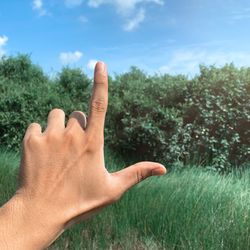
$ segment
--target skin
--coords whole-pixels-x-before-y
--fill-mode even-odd
[[[88,123],[83,112],[75,111],[71,115],[65,127],[65,113],[60,109],[53,109],[48,116],[47,127],[43,133],[39,124],[33,123],[28,127],[23,140],[22,156],[20,165],[18,189],[10,200],[0,208],[0,250],[9,249],[14,250],[42,249],[46,248],[51,244],[68,228],[75,223],[85,220],[98,212],[105,207],[119,200],[128,189],[150,176],[155,175],[162,175],[166,173],[166,168],[161,164],[154,162],[140,162],[116,172],[110,174],[104,164],[104,125],[108,102],[108,77],[106,66],[103,62],[98,62],[95,69],[93,92],[90,104]]]

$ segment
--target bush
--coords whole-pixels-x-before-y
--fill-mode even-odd
[[[169,166],[178,162],[208,165],[219,171],[227,171],[234,167],[246,166],[250,159],[250,68],[237,68],[230,64],[220,68],[201,66],[199,75],[190,80],[183,76],[159,75],[149,76],[134,66],[128,73],[117,75],[113,78],[109,77],[109,107],[106,119],[105,136],[107,146],[118,152],[130,161],[145,160],[159,161]],[[55,79],[50,79],[43,73],[42,69],[32,63],[28,56],[21,55],[16,57],[3,58],[0,62],[0,135],[1,145],[18,151],[22,138],[29,123],[38,121],[45,128],[48,112],[53,108],[62,108],[66,114],[66,118],[74,110],[81,110],[87,113],[92,85],[90,79],[79,69],[63,68]]]
[[[184,116],[184,124],[192,124],[192,133],[191,148],[194,148],[203,159],[212,163],[217,169],[224,171],[227,167],[228,169],[233,165],[238,166],[250,160],[249,156],[250,152],[250,101],[250,68],[246,69],[237,69],[231,64],[220,69],[213,67],[201,67],[201,74],[189,83],[190,94],[187,100],[187,107]]]
[[[182,126],[182,107],[185,100],[185,93],[186,89],[185,84],[188,80],[182,76],[173,77],[168,75],[161,77],[147,77],[143,72],[136,68],[132,68],[130,72],[117,77],[114,81],[111,87],[111,100],[109,104],[112,111],[108,114],[108,127],[112,128],[107,136],[108,144],[117,149],[127,158],[129,157],[138,159],[158,160],[171,163],[171,159],[177,159],[178,157],[173,147],[177,143],[174,137],[178,133]]]
[[[0,63],[0,76],[3,78],[7,79],[11,82],[19,83],[24,85],[25,88],[26,84],[31,84],[31,83],[40,85],[47,81],[48,81],[48,79],[44,74],[42,70],[39,66],[33,64],[30,59],[29,56],[25,55],[20,55],[16,57],[5,57],[1,58]]]
[[[63,68],[61,73],[59,73],[58,78],[58,83],[57,87],[59,87],[58,90],[61,94],[70,96],[72,98],[76,101],[82,102],[88,98],[89,98],[89,89],[91,82],[89,78],[85,75],[83,73],[80,69],[72,69],[65,67],[67,68]]]
[[[68,116],[74,109],[85,110],[87,106],[87,100],[90,91],[87,89],[90,82],[84,74],[78,69],[63,69],[56,79],[51,80],[43,74],[41,69],[33,64],[27,56],[20,56],[16,58],[3,59],[0,63],[0,91],[0,135],[1,145],[14,150],[20,150],[20,145],[26,129],[31,122],[37,122],[41,124],[44,130],[46,125],[47,116],[50,110],[54,108],[62,108]],[[70,90],[70,77],[73,88]],[[85,89],[80,87],[81,85],[85,86]]]
[[[136,68],[132,68],[130,72],[116,77],[111,87],[111,98],[110,107],[111,111],[108,116],[110,130],[108,134],[108,144],[119,150],[127,158],[143,159],[161,161],[166,164],[172,164],[179,161],[186,163],[192,162],[205,165],[210,165],[220,171],[228,171],[233,166],[239,167],[250,160],[250,136],[249,132],[250,122],[250,68],[237,69],[231,64],[220,68],[200,66],[200,74],[190,81],[183,76],[172,76],[168,75],[151,77]]]

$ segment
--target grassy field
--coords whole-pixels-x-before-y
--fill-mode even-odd
[[[173,171],[166,175],[159,177],[152,177],[134,187],[125,194],[120,201],[105,209],[101,213],[85,222],[75,225],[67,231],[51,246],[48,250],[63,249],[75,250],[80,249],[107,249],[111,250],[126,249],[130,250],[137,249],[209,249],[214,250],[219,249],[246,250],[250,249],[250,171],[240,172],[224,176],[197,168],[187,167],[183,170]],[[12,153],[0,152],[0,204],[4,203],[13,194],[16,184],[17,169],[19,162],[19,156]],[[106,151],[106,166],[111,172],[124,166],[124,162]]]

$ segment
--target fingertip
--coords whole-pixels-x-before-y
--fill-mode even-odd
[[[29,131],[31,133],[35,133],[40,134],[42,130],[41,125],[39,123],[35,122],[32,123],[28,126],[27,131]]]
[[[167,168],[162,164],[158,162],[144,161],[140,162],[139,162],[134,165],[142,166],[144,168],[145,166],[147,170],[148,168],[148,171],[157,171],[155,172],[160,173],[160,175],[165,175],[163,174],[167,173]]]
[[[102,61],[98,61],[96,64],[95,69],[95,73],[99,73],[106,74],[106,70],[107,72],[106,68],[106,64]]]
[[[152,170],[152,175],[164,175],[168,172],[167,171],[166,167],[161,164],[158,164],[158,168],[157,166],[156,168]]]

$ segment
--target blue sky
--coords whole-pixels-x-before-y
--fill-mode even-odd
[[[21,0],[10,0],[8,1],[0,1],[0,55],[15,55],[19,53],[25,53],[31,55],[32,61],[39,65],[49,74],[54,74],[64,66],[79,67],[91,77],[96,60],[106,61],[110,74],[125,72],[133,65],[137,66],[150,74],[157,73],[184,74],[191,76],[197,73],[199,64],[215,65],[220,66],[228,62],[233,62],[238,66],[250,66],[250,0],[244,0]]]

